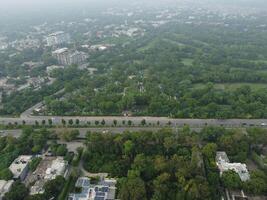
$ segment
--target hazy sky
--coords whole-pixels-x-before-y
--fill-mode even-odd
[[[172,6],[170,2],[179,3],[183,3],[187,2],[189,4],[200,2],[208,5],[212,4],[216,4],[219,2],[223,4],[233,4],[242,6],[247,5],[251,6],[259,4],[266,4],[260,7],[267,7],[267,0],[0,0],[0,17],[4,17],[6,19],[10,17],[15,17],[19,18],[18,15],[23,17],[27,15],[29,16],[31,15],[37,17],[43,15],[49,15],[46,13],[58,13],[73,14],[76,12],[80,12],[81,9],[87,9],[90,13],[89,9],[96,10],[95,8],[113,6],[118,6],[131,3],[142,2],[151,3],[151,5],[155,5],[158,2],[163,2],[165,5]]]

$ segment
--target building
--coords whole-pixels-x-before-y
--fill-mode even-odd
[[[90,179],[87,177],[80,177],[77,181],[75,185],[77,188],[81,188],[81,192],[79,193],[73,193],[69,194],[68,200],[113,200],[115,199],[116,187],[116,180],[114,179],[108,179],[106,178],[102,180],[97,184],[91,184]]]
[[[78,51],[76,51],[70,54],[70,64],[68,65],[77,64],[82,64],[88,57],[86,53]]]
[[[222,173],[226,171],[231,170],[235,171],[239,176],[241,180],[242,181],[246,181],[250,179],[250,176],[248,171],[247,168],[246,164],[238,163],[230,163],[230,162],[226,153],[224,152],[217,152],[216,157],[216,163],[220,171],[220,175],[222,175]]]
[[[63,176],[67,168],[67,161],[65,161],[63,157],[58,157],[54,160],[53,160],[51,165],[48,169],[47,167],[46,173],[44,179],[48,180],[52,180],[56,178],[56,176],[62,175]]]
[[[66,43],[69,43],[70,41],[70,35],[66,33],[63,32],[63,31],[59,31],[51,34],[46,38],[47,46],[54,46]]]
[[[69,65],[70,61],[69,63],[69,52],[68,48],[60,48],[62,49],[58,49],[52,52],[52,56],[56,58],[59,64],[64,65]]]
[[[13,174],[13,179],[18,180],[18,179],[23,180],[24,180],[28,173],[29,169],[29,162],[31,161],[32,157],[33,156],[29,156],[23,155],[21,156],[20,156],[16,159],[13,162],[10,166],[9,169]]]
[[[0,200],[2,200],[6,193],[9,192],[14,182],[13,180],[6,181],[4,180],[0,180]]]
[[[47,158],[46,156],[41,162],[38,167],[30,178],[29,185],[31,185],[31,183],[35,183],[34,184],[30,189],[30,195],[40,194],[44,193],[44,186],[46,182],[54,179],[58,176],[63,176],[66,178],[68,170],[67,169],[68,164],[67,161],[65,161],[63,157],[51,157]]]
[[[88,57],[86,53],[78,51],[72,52],[67,48],[61,48],[63,49],[54,50],[56,51],[52,52],[52,56],[56,58],[59,64],[64,65],[82,64]]]

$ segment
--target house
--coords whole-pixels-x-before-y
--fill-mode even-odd
[[[111,179],[103,178],[105,179],[99,181],[99,183],[95,184],[91,184],[90,178],[86,177],[80,177],[77,181],[75,185],[76,187],[81,189],[81,192],[79,193],[73,193],[69,194],[68,200],[114,200],[115,198],[116,189],[115,184],[116,186],[116,181],[115,179]]]
[[[44,187],[45,183],[56,178],[58,176],[64,176],[65,179],[68,173],[68,167],[67,169],[68,164],[67,161],[65,161],[63,157],[45,157],[40,163],[38,167],[33,173],[30,179],[33,180],[34,183],[30,189],[30,195],[40,194],[44,193]]]
[[[14,182],[13,180],[6,181],[4,180],[0,180],[0,200],[2,200],[6,193],[9,192]]]
[[[29,162],[31,161],[32,157],[33,156],[24,155],[22,155],[20,156],[14,160],[12,164],[10,165],[9,169],[13,174],[13,179],[17,180],[19,179],[23,181],[27,175],[29,170]]]
[[[248,171],[247,168],[246,164],[238,163],[230,163],[230,162],[226,153],[227,152],[217,152],[216,155],[216,163],[220,171],[220,175],[222,175],[224,171],[232,170],[236,172],[239,176],[241,180],[242,181],[244,182],[250,179],[250,176]]]

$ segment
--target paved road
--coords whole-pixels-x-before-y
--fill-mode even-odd
[[[71,118],[75,122],[76,119],[78,119],[81,125],[85,125],[89,123],[94,126],[96,121],[100,122],[104,120],[106,126],[112,126],[115,119],[118,126],[126,126],[129,120],[131,121],[133,125],[138,126],[140,125],[142,120],[145,120],[147,125],[166,125],[170,122],[172,127],[182,126],[186,124],[192,127],[203,127],[207,125],[216,126],[234,127],[253,126],[261,126],[263,123],[267,125],[267,119],[229,119],[225,120],[213,119],[173,119],[165,117],[122,117],[124,116],[118,117],[113,116],[93,117],[72,117],[50,116],[37,116],[23,115],[19,118],[0,118],[0,124],[4,124],[6,125],[10,123],[14,124],[15,123],[21,124],[24,122],[30,125],[34,125],[37,120],[40,125],[44,119],[47,123],[49,119],[52,119],[54,125],[62,125],[63,118],[67,123]]]
[[[20,124],[25,123],[29,125],[34,125],[37,121],[40,125],[44,121],[48,122],[49,119],[52,119],[54,125],[62,125],[62,120],[64,120],[68,123],[71,118],[75,122],[76,119],[78,119],[80,125],[85,125],[89,123],[94,126],[96,121],[100,122],[104,120],[106,126],[112,126],[115,119],[118,126],[127,126],[128,121],[131,121],[133,126],[140,126],[142,120],[146,120],[146,125],[154,126],[152,125],[159,125],[164,126],[170,123],[170,127],[180,127],[186,124],[192,127],[199,128],[203,127],[207,125],[214,126],[237,127],[262,126],[262,124],[267,125],[267,119],[229,119],[225,120],[215,119],[173,119],[166,117],[135,117],[113,116],[105,116],[101,117],[95,116],[88,117],[82,116],[75,116],[71,117],[63,116],[65,117],[59,116],[32,116],[33,110],[42,106],[44,102],[40,102],[27,110],[21,114],[19,118],[0,118],[0,124],[4,124],[6,125],[10,123],[12,124],[16,123]],[[61,90],[55,94],[63,92],[65,90]]]

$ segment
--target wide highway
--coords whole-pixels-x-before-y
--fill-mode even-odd
[[[34,125],[37,121],[40,125],[44,120],[47,124],[49,119],[51,119],[54,125],[62,125],[62,121],[68,122],[72,119],[74,124],[77,119],[79,120],[79,125],[87,125],[85,124],[95,125],[96,121],[100,124],[104,119],[105,123],[105,126],[110,126],[114,125],[114,121],[117,121],[117,126],[127,126],[129,121],[131,121],[132,126],[140,126],[142,121],[145,121],[145,125],[150,126],[156,126],[158,125],[163,126],[168,125],[172,127],[177,127],[185,125],[189,125],[191,127],[203,127],[208,125],[211,126],[239,127],[254,126],[263,126],[267,125],[267,119],[223,119],[225,120],[219,119],[176,119],[165,117],[135,117],[113,116],[92,116],[88,117],[82,116],[72,116],[74,117],[66,116],[40,116],[22,115],[18,118],[4,117],[0,118],[0,124],[6,125],[10,123],[13,124],[15,123],[20,124],[25,123],[29,125]]]
[[[131,126],[140,126],[142,121],[145,121],[145,126],[165,126],[167,125],[171,127],[180,127],[186,124],[192,127],[197,128],[201,128],[205,126],[222,126],[231,128],[238,127],[248,127],[259,126],[263,127],[267,126],[267,119],[177,119],[165,117],[158,117],[140,116],[136,117],[114,116],[53,116],[32,116],[33,111],[43,105],[42,101],[27,110],[20,115],[21,116],[16,118],[8,117],[0,117],[0,123],[5,125],[17,123],[18,124],[23,124],[34,125],[37,121],[40,125],[44,120],[46,125],[51,118],[53,125],[59,126],[62,125],[62,121],[64,121],[68,124],[69,120],[73,119],[73,124],[78,119],[81,126],[87,125],[96,126],[96,120],[100,124],[104,119],[105,123],[105,126],[110,127],[114,125],[114,121],[116,121],[118,126],[128,127],[128,121],[131,121]]]

